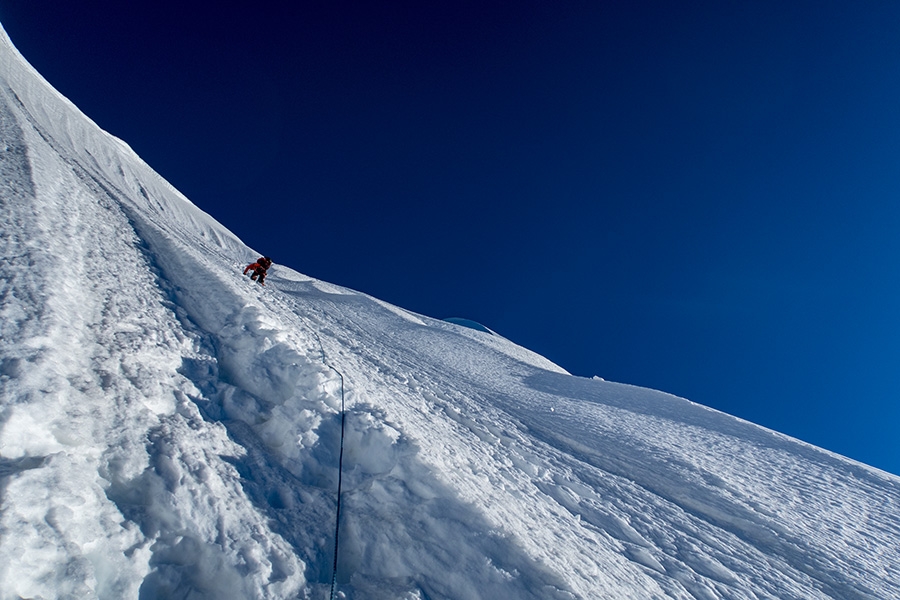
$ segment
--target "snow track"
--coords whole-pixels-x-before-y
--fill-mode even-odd
[[[501,337],[432,319],[276,265],[264,289],[239,274],[258,255],[169,186],[120,141],[104,133],[47,85],[2,37],[0,41],[0,202],[4,215],[0,251],[0,598],[183,598],[198,599],[326,598],[331,587],[342,418],[344,423],[344,469],[337,596],[352,599],[718,599],[801,598],[880,599],[900,597],[900,479],[668,394],[576,376]]]
[[[15,263],[4,283],[3,312],[17,317],[4,319],[4,354],[3,396],[14,400],[3,410],[2,451],[4,458],[41,464],[7,480],[2,524],[3,590],[26,597],[136,597],[138,585],[147,590],[203,589],[209,592],[259,596],[279,578],[295,589],[302,583],[302,565],[282,540],[252,537],[252,531],[266,527],[245,496],[233,468],[218,456],[242,455],[220,427],[207,426],[189,398],[195,387],[179,372],[186,357],[202,356],[176,316],[174,307],[162,292],[146,250],[119,203],[46,144],[42,135],[26,126],[19,130],[28,148],[29,169],[19,163],[19,194],[4,195],[4,211],[17,226],[17,235],[4,236],[5,253]],[[236,567],[252,558],[257,568],[241,570]],[[13,116],[6,97],[5,121]],[[197,514],[210,514],[210,519],[196,520]]]

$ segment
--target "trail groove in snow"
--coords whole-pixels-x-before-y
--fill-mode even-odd
[[[900,598],[900,479],[677,397],[636,387],[578,377],[499,336],[432,319],[276,265],[264,289],[239,273],[257,254],[161,179],[122,142],[103,132],[37,75],[2,35],[0,41],[0,202],[4,211],[0,253],[0,600],[24,598],[326,598],[331,589],[344,379],[344,482],[336,589],[344,599],[621,599]]]

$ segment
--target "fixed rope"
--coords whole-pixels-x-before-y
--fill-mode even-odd
[[[340,407],[341,417],[340,451],[339,450],[337,501],[335,525],[335,538],[333,562],[333,570],[331,586],[330,599],[334,600],[335,596],[339,548],[339,532],[341,509],[342,483],[345,423],[346,414],[345,410],[344,389],[344,379],[343,374],[330,364],[327,360],[323,344],[321,339],[316,330],[309,328],[317,340],[320,348],[322,364],[339,376],[341,383],[341,403]]]
[[[339,463],[336,516],[335,525],[335,543],[333,563],[333,572],[330,599],[334,600],[335,596],[338,560],[339,538],[339,530],[341,510],[342,480],[342,467],[344,447],[344,438],[345,420],[346,414],[344,408],[344,379],[341,373],[326,363],[340,378],[341,382],[341,431],[340,442]]]

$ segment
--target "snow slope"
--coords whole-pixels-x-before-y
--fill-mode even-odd
[[[786,598],[900,599],[900,479],[708,408],[656,391],[575,376],[502,337],[422,316],[276,265],[265,289],[240,275],[242,266],[259,256],[160,178],[121,141],[103,132],[29,67],[3,33],[0,38],[0,265],[0,599],[35,598],[327,598],[331,590],[342,416],[345,422],[336,597],[363,599]]]

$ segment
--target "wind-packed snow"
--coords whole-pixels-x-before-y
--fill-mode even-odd
[[[161,179],[122,142],[105,133],[50,87],[16,52],[4,34],[0,40],[0,262],[0,599],[37,598],[178,599],[327,598],[331,590],[343,399],[345,427],[336,597],[359,599],[824,599],[900,599],[900,478],[688,401],[648,389],[578,377],[497,335],[422,316],[276,264],[264,288],[240,274],[259,255]]]

